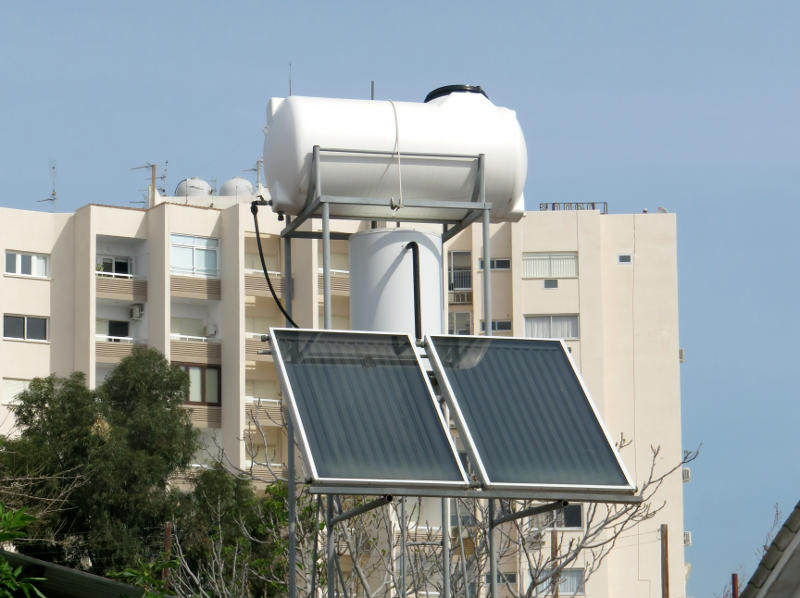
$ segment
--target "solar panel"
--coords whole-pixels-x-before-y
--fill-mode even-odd
[[[423,372],[411,338],[403,334],[329,331],[273,328],[270,332],[274,357],[293,421],[297,429],[312,483],[364,488],[387,486],[465,488],[468,483],[428,380]]]
[[[563,489],[565,498],[570,492],[631,493],[634,488],[579,376],[562,341],[497,337],[443,336],[427,337],[428,355],[442,386],[463,441],[469,450],[486,489],[550,490]]]

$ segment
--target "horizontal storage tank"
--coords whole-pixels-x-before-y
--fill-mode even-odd
[[[477,161],[473,159],[421,158],[409,154],[452,154],[474,156],[485,153],[485,185],[487,201],[492,204],[492,221],[517,221],[524,211],[523,189],[527,171],[527,152],[522,132],[514,111],[493,105],[478,87],[452,86],[430,93],[425,103],[300,97],[271,98],[268,103],[264,151],[264,168],[274,210],[294,215],[301,211],[306,202],[313,148],[392,152],[396,155],[371,155],[323,152],[321,156],[322,193],[328,195],[401,200],[470,201],[477,181]]]
[[[420,293],[422,334],[441,334],[443,313],[442,246],[441,237],[433,234],[401,229],[376,229],[357,233],[351,236],[349,244],[350,266],[350,328],[355,330],[402,332],[415,335],[414,290],[413,279],[413,259],[409,243],[415,241],[419,248],[420,270]]]

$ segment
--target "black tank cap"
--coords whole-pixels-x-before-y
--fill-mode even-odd
[[[479,93],[488,99],[489,98],[485,91],[479,86],[460,84],[449,85],[438,88],[428,93],[424,101],[426,103],[434,99],[456,92]]]

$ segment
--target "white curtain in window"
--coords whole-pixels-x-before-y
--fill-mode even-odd
[[[0,390],[0,404],[8,405],[12,403],[17,395],[27,389],[30,384],[31,380],[24,380],[18,379],[6,378],[2,380],[2,386]]]
[[[209,404],[219,404],[219,370],[213,368],[209,368],[205,370],[206,380],[206,402]]]
[[[198,403],[202,402],[202,371],[200,367],[192,366],[188,368],[190,385],[189,394],[189,402]]]
[[[46,277],[48,273],[47,268],[48,257],[43,255],[33,255],[33,262],[32,275],[37,276]]]
[[[584,593],[584,571],[581,569],[564,569],[560,574],[558,587],[560,595],[569,596]]]
[[[528,254],[523,257],[523,278],[544,278],[550,276],[550,262],[549,255],[540,255]]]
[[[575,277],[577,276],[577,255],[553,255],[550,260],[551,270],[550,276],[554,278]]]
[[[529,316],[525,318],[525,336],[532,338],[551,338],[550,316]]]
[[[551,321],[551,338],[557,338],[573,339],[579,337],[578,322],[578,317],[571,315],[569,316],[552,316]]]

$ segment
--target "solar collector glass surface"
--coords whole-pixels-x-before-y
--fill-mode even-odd
[[[490,482],[523,486],[548,485],[630,487],[627,479],[560,342],[547,340],[442,336],[433,336],[431,341],[483,464]]]
[[[413,481],[426,483],[465,484],[464,480],[414,351],[408,335],[274,329],[273,333],[291,392],[319,479],[332,480],[380,480],[386,483]]]

